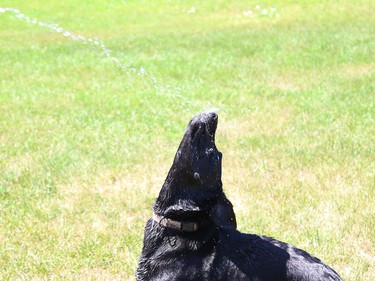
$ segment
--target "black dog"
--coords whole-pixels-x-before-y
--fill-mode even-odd
[[[216,113],[202,113],[191,120],[177,152],[174,161],[154,206],[154,216],[146,223],[143,248],[136,274],[137,280],[211,280],[302,281],[342,280],[334,270],[306,252],[290,245],[267,237],[241,233],[236,230],[236,221],[232,205],[223,193],[221,178],[221,160],[222,156],[215,146],[215,134],[218,117]]]

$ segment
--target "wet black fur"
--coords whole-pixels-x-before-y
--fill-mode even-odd
[[[221,178],[221,162],[222,156],[215,146],[215,133],[217,125],[217,113],[202,113],[191,120],[176,154],[174,161],[154,206],[154,212],[161,216],[180,221],[191,221],[200,223],[200,229],[195,232],[185,232],[161,226],[150,219],[147,223],[145,229],[143,247],[136,275],[138,281],[151,280],[182,280],[229,280],[280,281],[305,281],[342,280],[334,270],[306,252],[290,245],[267,237],[241,233],[236,230],[236,221],[232,205],[223,192]]]

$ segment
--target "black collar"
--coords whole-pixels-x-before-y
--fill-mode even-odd
[[[162,226],[168,228],[170,228],[186,232],[194,232],[198,230],[201,224],[197,222],[186,222],[178,221],[167,218],[163,216],[160,216],[154,213],[153,212],[152,220]]]

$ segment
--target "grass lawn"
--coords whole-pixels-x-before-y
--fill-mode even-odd
[[[142,245],[144,223],[152,215],[152,205],[162,185],[188,121],[197,113],[214,107],[219,114],[217,146],[223,153],[223,181],[225,192],[234,205],[240,231],[270,236],[293,244],[310,252],[335,268],[345,280],[375,280],[375,24],[373,1],[260,1],[105,1],[39,1],[1,0],[0,8],[14,7],[31,19],[36,18],[35,24],[16,18],[14,13],[0,9],[0,280],[133,280]],[[40,25],[38,21],[57,24],[65,30],[89,38],[99,38],[113,53],[108,58],[99,45],[86,44]],[[111,60],[116,58],[124,69]]]

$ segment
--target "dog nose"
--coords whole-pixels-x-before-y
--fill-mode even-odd
[[[217,113],[212,111],[213,112],[205,112],[204,115],[205,117],[203,118],[207,121],[214,121],[218,119],[218,117]]]
[[[199,115],[195,117],[191,120],[190,125],[197,124],[209,124],[207,123],[217,124],[218,119],[218,115],[217,113],[212,111],[207,111],[209,112],[204,112]]]

